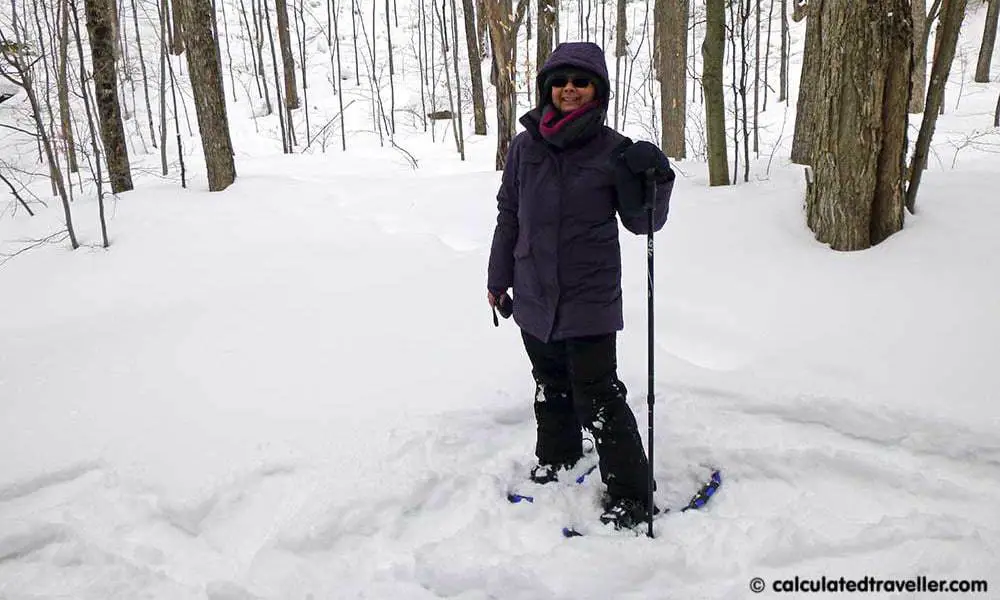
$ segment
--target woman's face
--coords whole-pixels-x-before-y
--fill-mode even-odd
[[[569,72],[557,75],[552,78],[551,98],[553,106],[562,113],[569,113],[592,101],[597,93],[593,80],[589,75]]]

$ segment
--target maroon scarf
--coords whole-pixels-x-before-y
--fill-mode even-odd
[[[599,100],[595,100],[580,107],[567,114],[561,114],[553,105],[548,104],[543,108],[539,124],[539,134],[549,143],[561,149],[571,146],[575,143],[589,138],[603,125],[605,117],[605,111],[601,110],[602,104]]]

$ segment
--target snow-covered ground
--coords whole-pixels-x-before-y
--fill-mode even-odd
[[[683,161],[667,226],[656,239],[656,470],[661,504],[682,503],[712,467],[721,468],[726,483],[705,511],[658,519],[656,539],[604,535],[564,540],[560,528],[596,519],[599,481],[544,492],[535,505],[509,505],[503,493],[521,482],[533,460],[532,382],[516,328],[509,321],[494,329],[483,291],[499,175],[492,170],[494,138],[471,138],[465,164],[447,144],[416,133],[398,140],[422,165],[413,171],[400,153],[356,137],[349,153],[277,156],[247,121],[234,121],[239,179],[227,192],[209,195],[195,151],[190,190],[144,175],[138,188],[110,204],[112,249],[100,249],[94,201],[83,197],[73,205],[84,249],[48,245],[5,262],[0,273],[0,598],[208,598],[212,600],[356,598],[748,598],[751,576],[770,582],[797,576],[978,579],[1000,587],[1000,252],[997,155],[989,150],[1000,134],[988,127],[999,85],[974,84],[957,69],[949,97],[960,106],[943,117],[916,214],[892,240],[869,251],[841,255],[815,242],[803,223],[801,170],[777,156],[765,176],[765,155],[751,184],[709,190],[704,164]],[[619,370],[640,423],[646,422],[645,240],[623,233],[626,330],[620,335]],[[62,211],[54,203],[38,217],[4,211],[0,231],[4,253],[58,229]],[[977,49],[981,19],[971,21],[963,49]],[[783,107],[774,108],[771,121],[788,120]],[[979,144],[959,147],[977,129]]]

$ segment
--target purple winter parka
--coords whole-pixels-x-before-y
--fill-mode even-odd
[[[489,259],[487,289],[497,291],[513,288],[514,320],[522,330],[543,341],[610,333],[623,329],[620,246],[617,213],[626,229],[636,234],[648,234],[648,213],[620,214],[617,204],[613,156],[626,138],[605,125],[595,135],[576,145],[561,150],[543,140],[538,129],[538,109],[520,119],[526,130],[517,135],[509,148],[498,196],[498,216]],[[603,90],[610,89],[604,53],[595,43],[561,43],[553,52],[536,78],[541,102],[550,102],[542,85],[548,72],[565,67],[584,69],[603,79]],[[653,230],[659,230],[666,222],[672,179],[658,186]],[[608,102],[607,93],[603,93],[601,110],[606,113]]]

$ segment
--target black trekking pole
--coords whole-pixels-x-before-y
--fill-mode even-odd
[[[656,194],[655,169],[646,169],[646,203],[648,222],[647,245],[647,314],[648,342],[648,387],[647,392],[648,426],[648,528],[647,536],[653,539],[654,495],[654,407],[655,403],[654,386],[654,213]]]

